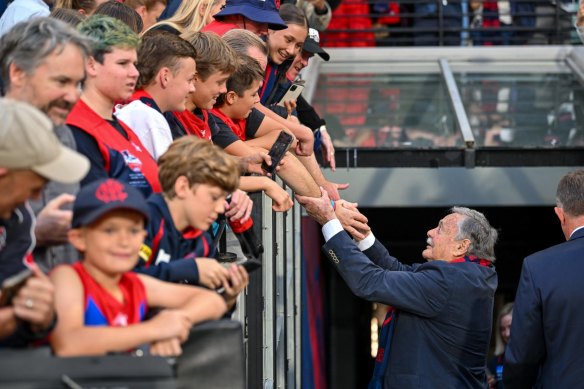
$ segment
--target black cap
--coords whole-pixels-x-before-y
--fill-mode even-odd
[[[125,183],[112,179],[106,179],[93,182],[81,188],[77,196],[73,206],[73,214],[72,227],[75,228],[88,225],[94,222],[106,214],[114,210],[122,209],[133,210],[143,215],[146,220],[149,218],[149,210],[146,202],[143,196],[139,190]]]
[[[320,47],[319,42],[320,40],[318,31],[310,27],[308,35],[304,42],[303,46],[303,50],[313,54],[318,54],[324,61],[329,61],[330,56],[325,50]]]

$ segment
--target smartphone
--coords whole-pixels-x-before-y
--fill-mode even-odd
[[[33,274],[33,273],[30,269],[26,268],[18,273],[4,280],[1,287],[0,303],[0,307],[11,305],[13,299],[21,288],[25,285],[27,281]]]
[[[276,168],[279,164],[284,156],[286,152],[290,147],[293,141],[293,137],[285,131],[281,131],[278,137],[272,146],[269,152],[271,159],[272,164],[269,167],[264,161],[261,166],[262,170],[273,175]]]
[[[284,102],[291,100],[297,100],[304,88],[304,85],[296,84],[298,83],[293,83],[286,92],[285,94],[277,104],[279,106],[284,106]]]

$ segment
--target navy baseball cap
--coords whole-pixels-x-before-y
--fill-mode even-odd
[[[135,211],[143,215],[146,220],[149,218],[149,210],[146,202],[143,196],[139,190],[115,179],[106,179],[93,182],[81,188],[76,197],[73,207],[73,214],[72,227],[75,228],[88,225],[96,221],[107,213],[114,210],[125,209]]]
[[[232,15],[242,15],[248,19],[258,23],[267,23],[270,30],[282,30],[287,28],[287,26],[280,16],[275,0],[227,0],[222,10],[213,16],[215,19],[220,20],[225,16]]]

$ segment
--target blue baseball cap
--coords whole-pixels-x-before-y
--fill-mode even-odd
[[[149,217],[149,211],[148,206],[143,196],[139,190],[123,182],[118,181],[114,179],[105,179],[93,182],[81,188],[76,197],[73,207],[73,214],[72,227],[77,228],[83,226],[90,225],[106,214],[114,210],[125,209],[135,211],[144,216],[147,221]]]
[[[275,0],[227,0],[222,10],[213,16],[216,19],[220,20],[222,17],[230,15],[242,15],[248,19],[258,23],[264,23],[268,24],[268,28],[272,30],[282,30],[287,28],[287,26],[280,16],[276,5]]]

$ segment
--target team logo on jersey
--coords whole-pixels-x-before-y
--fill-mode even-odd
[[[141,173],[142,169],[142,162],[136,157],[127,150],[123,150],[121,153],[127,166],[133,171],[139,173]]]
[[[6,228],[4,226],[0,226],[0,251],[2,251],[5,247],[6,246],[7,234]]]
[[[118,313],[117,315],[112,322],[112,326],[117,327],[124,327],[128,326],[128,317],[126,314],[122,313]]]

